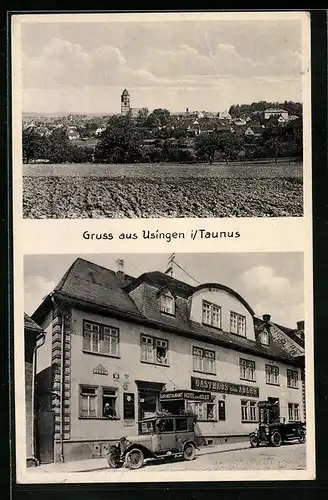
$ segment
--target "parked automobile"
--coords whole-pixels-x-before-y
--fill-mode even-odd
[[[194,427],[196,420],[195,416],[185,415],[173,415],[167,414],[141,420],[138,424],[139,434],[128,438],[122,437],[119,442],[109,448],[108,459],[108,463],[111,468],[119,468],[125,466],[131,469],[137,469],[143,466],[144,462],[150,459],[159,459],[179,457],[189,461],[194,459],[198,448],[195,439]]]
[[[282,421],[279,417],[275,419],[271,418],[274,412],[274,406],[271,402],[263,401],[258,403],[259,411],[259,424],[257,429],[249,435],[251,447],[257,447],[263,444],[277,447],[288,441],[296,440],[300,443],[304,443],[306,439],[306,427],[304,423],[299,421],[285,423],[284,418]]]

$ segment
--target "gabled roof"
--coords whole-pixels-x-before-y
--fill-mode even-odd
[[[216,287],[231,293],[239,300],[253,313],[250,307],[241,296],[228,287],[217,284],[205,284],[195,287],[174,278],[159,271],[145,273],[136,278],[125,274],[124,279],[113,271],[78,257],[73,263],[56,287],[53,293],[54,299],[65,304],[85,310],[97,312],[104,315],[121,317],[126,321],[132,321],[142,325],[152,326],[160,330],[169,331],[188,338],[194,338],[210,343],[272,359],[278,359],[293,364],[299,364],[298,360],[272,342],[267,346],[263,346],[258,342],[220,330],[215,329],[194,321],[190,320],[189,303],[188,299],[197,291],[207,286]],[[158,292],[163,288],[171,291],[176,300],[175,315],[171,316],[161,313],[158,304]],[[52,301],[49,295],[33,315],[34,319],[41,319],[51,310]],[[255,321],[254,328],[258,326]]]
[[[27,330],[37,333],[43,333],[43,329],[28,315],[25,312],[24,314],[24,329]]]

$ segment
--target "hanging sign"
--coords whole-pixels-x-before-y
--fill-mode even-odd
[[[126,420],[134,420],[135,418],[135,397],[134,393],[124,393],[123,396],[123,419]]]

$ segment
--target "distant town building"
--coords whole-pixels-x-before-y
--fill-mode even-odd
[[[124,89],[121,95],[121,114],[126,116],[127,115],[129,114],[130,110],[130,95],[126,88]]]
[[[77,129],[76,127],[72,126],[70,127],[68,127],[67,132],[68,138],[69,140],[73,140],[80,139],[80,134]]]
[[[288,120],[288,115],[289,117],[288,111],[281,109],[269,108],[264,111],[264,119],[266,119],[266,120],[272,117],[281,117],[285,120]]]

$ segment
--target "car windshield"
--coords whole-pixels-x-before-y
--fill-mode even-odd
[[[147,421],[139,422],[139,433],[142,434],[149,434],[154,433],[155,425],[155,420],[150,420],[152,421]]]

